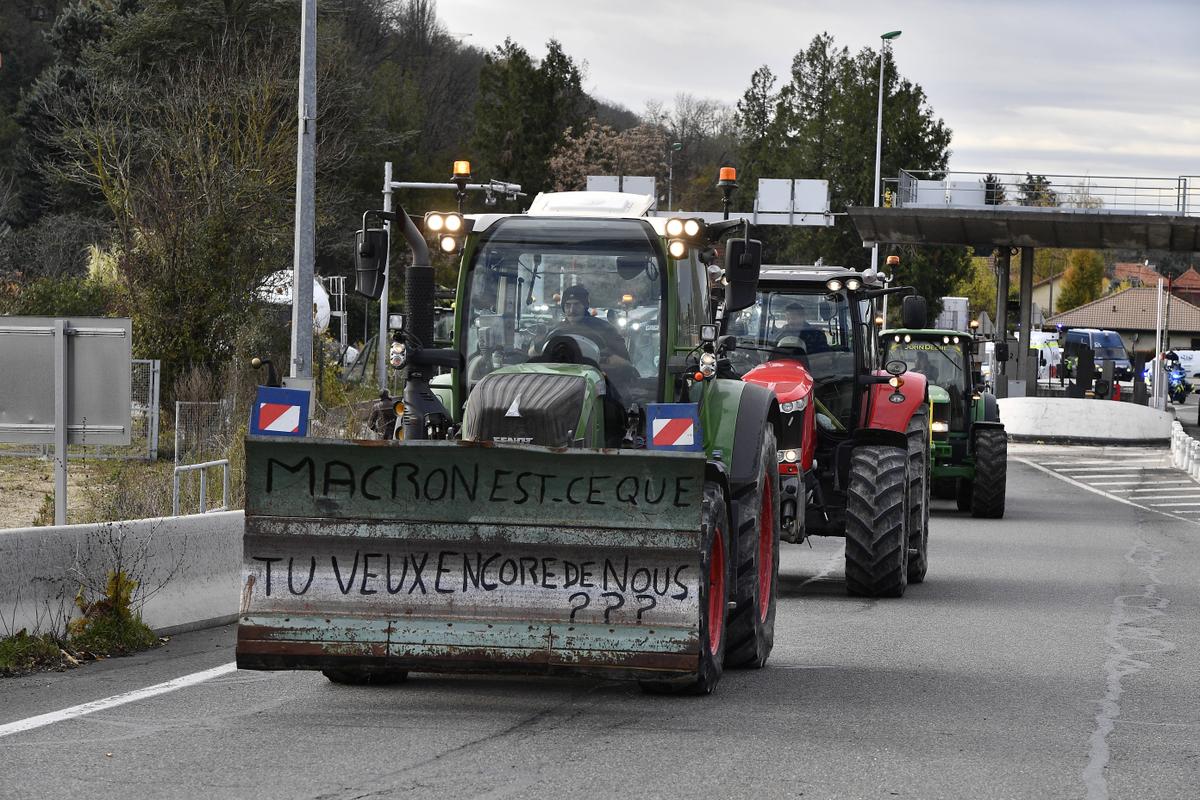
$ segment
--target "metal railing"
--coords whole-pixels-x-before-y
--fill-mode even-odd
[[[228,510],[230,487],[229,469],[230,467],[228,459],[221,459],[201,463],[175,466],[173,473],[173,489],[172,516],[180,516],[180,473],[198,471],[200,484],[199,491],[199,514]],[[212,509],[207,509],[207,470],[218,466],[222,467],[222,502],[220,506]]]
[[[898,178],[883,180],[883,206],[922,208],[979,208],[1067,211],[1082,213],[1169,214],[1185,216],[1200,216],[1200,176],[1179,176],[1174,178],[1083,175],[1060,175],[902,170]]]

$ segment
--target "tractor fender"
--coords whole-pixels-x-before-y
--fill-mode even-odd
[[[995,429],[1004,430],[1004,423],[997,421],[976,421],[971,425],[970,434],[970,448],[972,452],[975,450],[975,443],[979,431],[985,429]]]
[[[981,406],[982,414],[982,419],[979,421],[994,422],[1000,422],[1000,417],[997,399],[992,393],[983,393],[980,397],[979,405]]]
[[[886,383],[869,385],[869,402],[862,428],[873,430],[880,429],[894,431],[904,434],[911,418],[917,413],[927,413],[928,399],[927,380],[923,374],[910,372],[902,375],[902,384],[898,390]],[[902,402],[891,402],[890,397],[897,391],[905,398]],[[875,376],[885,377],[888,373],[876,371]]]
[[[740,381],[719,379],[709,382],[700,411],[705,448],[710,460],[721,463],[726,473],[731,491],[735,492],[742,487],[757,480],[757,462],[761,430],[767,425],[774,425],[779,412],[775,395],[766,388]]]

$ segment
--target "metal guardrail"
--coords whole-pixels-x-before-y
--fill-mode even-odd
[[[902,170],[898,178],[883,180],[883,205],[895,207],[930,208],[979,208],[1069,211],[1084,213],[1165,214],[1200,217],[1200,176],[1146,177],[1080,175],[1060,175]]]
[[[199,514],[228,510],[230,486],[228,459],[220,459],[201,463],[175,466],[173,473],[173,491],[172,516],[180,516],[180,475],[185,472],[198,471],[200,480],[199,499]],[[218,466],[222,467],[222,502],[220,506],[212,509],[207,509],[207,470]]]

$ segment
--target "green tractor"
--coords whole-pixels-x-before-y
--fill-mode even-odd
[[[248,438],[243,590],[237,649],[240,669],[315,669],[339,683],[397,682],[413,671],[590,675],[638,680],[647,691],[709,693],[728,667],[762,667],[773,647],[781,516],[775,426],[779,406],[772,391],[719,374],[712,287],[728,310],[754,304],[762,251],[758,241],[730,237],[745,221],[707,224],[651,216],[652,197],[621,193],[579,192],[538,195],[525,214],[367,212],[355,246],[360,294],[378,297],[390,231],[367,223],[373,214],[401,232],[413,256],[405,272],[405,314],[388,359],[405,373],[403,397],[387,398],[397,420],[381,441]],[[461,257],[451,344],[436,347],[430,244]]]
[[[1007,466],[1007,438],[995,396],[984,391],[972,367],[977,342],[972,334],[961,331],[912,327],[881,331],[881,350],[883,362],[903,360],[910,370],[927,376],[932,407],[932,495],[942,499],[956,499],[958,508],[980,518],[1000,518],[1004,516]],[[918,298],[905,298],[906,304]],[[925,316],[922,308],[917,317]]]

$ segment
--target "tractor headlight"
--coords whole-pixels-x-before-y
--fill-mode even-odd
[[[933,421],[931,429],[933,433],[947,433],[949,429],[948,423],[944,421]]]
[[[826,286],[828,291],[832,293],[839,292],[843,287],[843,283],[840,279],[834,278],[827,281]]]
[[[714,375],[716,371],[717,360],[716,356],[712,353],[705,352],[700,355],[699,362],[699,371],[703,373],[705,377],[710,377]]]
[[[801,398],[797,400],[779,403],[779,408],[781,413],[789,414],[804,410],[807,405],[807,398]]]
[[[674,238],[683,235],[684,229],[684,220],[677,218],[672,218],[667,221],[665,228],[666,234],[670,237]]]
[[[799,458],[799,453],[795,449],[777,450],[777,458],[779,463],[796,463]]]
[[[407,357],[405,344],[398,342],[392,342],[389,353],[389,363],[391,367],[398,369],[405,366]]]
[[[684,235],[690,238],[696,238],[700,233],[702,229],[700,222],[695,219],[687,219],[683,225],[683,231]]]
[[[850,278],[845,281],[845,288],[850,291],[856,291],[861,288],[861,281],[856,278]]]
[[[447,254],[451,254],[457,251],[459,244],[458,238],[452,235],[442,235],[439,240],[439,245],[442,252]]]
[[[685,258],[688,253],[688,247],[686,242],[680,239],[672,239],[668,245],[668,254],[674,259],[679,260]]]

